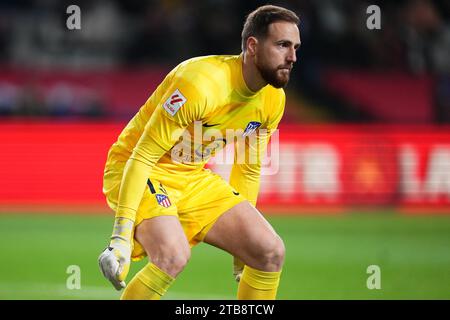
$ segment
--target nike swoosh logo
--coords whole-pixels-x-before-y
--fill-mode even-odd
[[[219,124],[209,124],[205,123],[204,125],[203,123],[203,127],[211,127],[221,125]]]
[[[233,191],[234,196],[235,195],[239,195],[239,192],[237,192]]]

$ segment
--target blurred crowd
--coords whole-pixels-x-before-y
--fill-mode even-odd
[[[214,54],[237,54],[241,50],[240,34],[245,16],[255,8],[268,1],[210,0],[185,1],[179,0],[161,0],[157,1],[131,0],[61,1],[51,0],[0,1],[0,65],[6,67],[48,68],[67,68],[76,70],[163,65],[169,69],[181,61],[194,56]],[[431,74],[436,80],[436,102],[438,118],[450,120],[450,0],[363,1],[359,0],[300,0],[296,1],[274,1],[270,3],[284,6],[297,12],[302,20],[300,26],[303,45],[299,52],[300,63],[291,84],[300,89],[319,105],[329,106],[328,99],[332,99],[335,106],[342,105],[335,99],[328,97],[321,81],[321,73],[324,68],[333,67],[379,71],[396,70],[416,75]],[[71,4],[77,4],[81,10],[81,30],[69,31],[66,27],[67,14],[65,9]],[[377,3],[381,9],[381,30],[370,30],[366,27],[367,7]],[[12,91],[0,83],[0,115]],[[337,120],[344,120],[345,102],[340,110],[338,106],[327,111],[335,114]],[[103,115],[99,108],[83,107],[87,115]],[[357,114],[351,120],[362,120],[363,114]],[[95,105],[95,100],[88,100],[91,107]]]

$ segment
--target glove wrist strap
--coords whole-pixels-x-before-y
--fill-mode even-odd
[[[116,217],[114,223],[113,232],[111,236],[111,243],[120,242],[124,241],[129,243],[131,241],[134,225],[134,221],[128,218],[120,217]]]

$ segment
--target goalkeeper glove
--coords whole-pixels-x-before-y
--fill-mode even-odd
[[[241,278],[244,267],[244,263],[238,258],[237,257],[233,257],[233,274],[235,278],[236,281],[239,282]]]
[[[125,218],[120,217],[115,219],[114,229],[109,246],[101,253],[98,259],[100,269],[104,277],[108,279],[112,283],[116,290],[120,290],[126,286],[125,280],[130,268],[131,246],[131,236],[135,221]]]

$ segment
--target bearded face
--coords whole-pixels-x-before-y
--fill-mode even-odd
[[[288,84],[290,77],[290,73],[296,60],[296,51],[300,45],[300,37],[298,28],[295,24],[286,22],[276,22],[269,25],[267,36],[263,39],[259,39],[254,61],[256,67],[264,81],[276,88],[283,88]]]
[[[293,65],[289,63],[273,66],[271,65],[270,60],[266,58],[262,53],[256,60],[255,58],[255,64],[264,81],[276,88],[284,88],[288,83],[290,79],[290,73]]]

